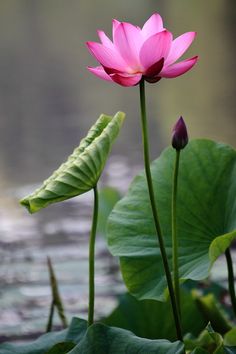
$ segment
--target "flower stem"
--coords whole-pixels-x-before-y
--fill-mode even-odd
[[[98,206],[99,204],[98,199],[98,195],[97,186],[95,186],[93,190],[94,190],[94,204],[93,213],[92,226],[90,235],[89,246],[89,298],[88,319],[88,326],[92,325],[94,321],[94,301],[95,293],[94,278],[95,252],[95,244],[96,234],[98,215]]]
[[[176,150],[176,154],[175,161],[173,179],[172,200],[172,250],[173,272],[173,282],[177,305],[179,313],[179,316],[181,319],[180,293],[179,279],[178,258],[178,242],[177,238],[176,219],[176,212],[177,196],[178,176],[179,166],[180,154],[180,150]]]
[[[234,275],[232,259],[230,251],[230,248],[227,248],[225,252],[226,259],[227,263],[228,275],[228,284],[231,301],[232,305],[233,311],[236,317],[236,299],[234,283]]]
[[[154,222],[159,244],[161,254],[164,268],[172,307],[173,315],[175,323],[177,338],[182,341],[183,340],[180,322],[178,310],[176,302],[172,280],[165,248],[162,234],[159,221],[155,199],[150,167],[149,149],[148,140],[148,133],[146,113],[145,92],[145,85],[144,80],[141,80],[140,85],[140,104],[141,112],[142,130],[143,146],[145,169],[148,187],[149,195],[151,206]]]

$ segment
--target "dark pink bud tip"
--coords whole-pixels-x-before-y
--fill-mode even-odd
[[[181,116],[173,128],[172,139],[172,145],[174,149],[179,150],[183,149],[188,143],[188,134],[186,126],[184,121],[182,117]]]

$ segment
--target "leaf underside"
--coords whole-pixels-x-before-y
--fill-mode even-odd
[[[94,188],[101,174],[113,143],[119,132],[125,117],[125,113],[119,112],[113,117],[102,114],[89,131],[86,137],[82,140],[80,144],[69,157],[66,162],[61,165],[43,184],[40,188],[30,195],[21,200],[21,204],[27,208],[29,212],[33,213],[53,203],[66,200],[84,193]]]

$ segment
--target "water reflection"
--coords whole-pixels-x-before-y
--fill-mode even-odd
[[[98,6],[95,2],[63,1],[1,0],[0,5],[0,183],[2,198],[0,203],[1,265],[0,269],[1,299],[0,332],[11,330],[15,333],[24,319],[23,333],[44,328],[49,300],[48,279],[45,262],[45,254],[51,254],[55,260],[56,270],[60,277],[69,313],[86,314],[87,298],[87,286],[83,274],[87,274],[87,238],[91,209],[91,199],[89,194],[77,200],[51,207],[32,217],[18,206],[18,199],[34,189],[33,183],[37,183],[46,178],[71,152],[101,112],[112,114],[121,109],[128,114],[125,126],[113,150],[113,154],[103,181],[124,191],[141,162],[141,136],[139,130],[138,87],[127,89],[100,81],[86,71],[86,65],[95,64],[83,44],[88,40],[96,40],[96,28],[102,28],[111,34],[111,18],[142,24],[154,11],[160,11],[165,19],[167,27],[177,35],[189,30],[197,30],[199,36],[188,54],[200,54],[200,61],[196,68],[186,75],[174,80],[163,80],[157,85],[147,86],[152,152],[152,156],[156,157],[163,146],[169,144],[170,129],[179,115],[183,115],[189,127],[190,135],[214,138],[233,144],[235,140],[235,71],[234,60],[235,12],[235,0],[179,1],[153,1],[132,0],[128,2],[124,0],[109,2],[101,0]],[[98,305],[106,298],[107,310],[114,305],[114,298],[107,295],[120,290],[120,281],[109,273],[115,265],[104,251],[105,243],[101,238],[98,245],[99,260],[97,265]],[[104,306],[97,306],[98,311]]]

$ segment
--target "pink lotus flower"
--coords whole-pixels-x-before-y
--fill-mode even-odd
[[[151,83],[155,83],[162,78],[174,78],[183,74],[192,68],[197,61],[197,56],[175,63],[185,52],[194,40],[196,33],[192,32],[185,33],[173,40],[172,33],[163,28],[163,24],[161,16],[155,13],[147,20],[142,29],[129,23],[121,22],[113,19],[113,43],[102,30],[98,30],[98,35],[100,39],[101,43],[91,42],[87,42],[87,46],[90,52],[98,61],[102,65],[95,67],[88,67],[88,70],[103,80],[112,81],[124,86],[133,86],[138,84],[142,78]]]

